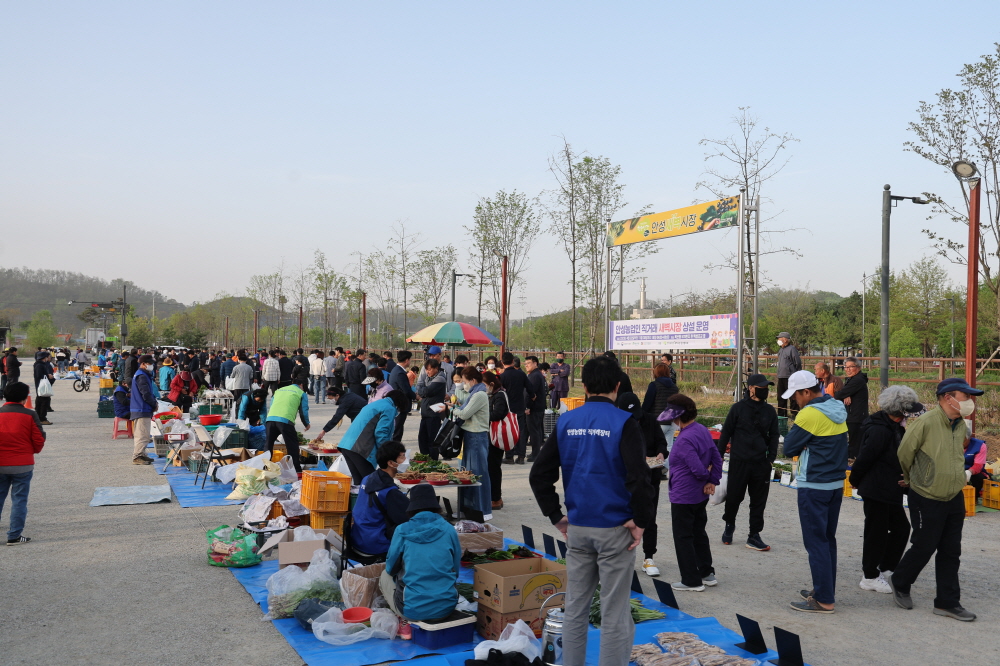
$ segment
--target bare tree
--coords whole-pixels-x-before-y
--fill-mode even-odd
[[[316,296],[323,301],[323,330],[322,345],[325,350],[329,348],[328,340],[333,340],[338,329],[340,304],[346,297],[348,288],[346,279],[329,266],[324,253],[317,249],[314,253],[313,273],[314,277],[313,284]],[[330,302],[334,303],[332,331],[334,335],[330,335],[331,328],[330,319]]]
[[[408,289],[411,284],[408,271],[410,264],[410,255],[413,249],[420,244],[420,233],[407,233],[405,221],[399,220],[392,227],[393,233],[390,244],[394,252],[398,252],[398,263],[400,284],[402,291],[403,322],[402,326],[404,342],[408,333]]]
[[[578,160],[567,140],[563,136],[563,146],[559,152],[549,158],[549,169],[557,181],[557,188],[550,193],[549,204],[546,209],[551,221],[550,229],[560,241],[571,263],[571,362],[570,385],[574,385],[575,366],[577,362],[577,262],[576,207],[578,188],[573,164]]]
[[[369,295],[378,312],[380,327],[384,325],[386,332],[383,346],[392,346],[395,335],[398,331],[397,322],[401,306],[402,292],[400,273],[400,259],[393,254],[375,250],[364,257],[364,276],[363,281],[364,291]]]
[[[981,212],[980,221],[982,232],[978,261],[979,273],[983,281],[994,296],[1000,295],[1000,273],[996,264],[1000,254],[1000,44],[995,44],[994,52],[983,56],[978,62],[964,65],[958,74],[959,90],[943,89],[937,93],[935,103],[920,102],[917,112],[919,121],[909,123],[908,128],[918,140],[905,142],[904,147],[949,172],[956,161],[963,160],[974,162],[979,172],[985,210]],[[924,193],[934,204],[932,217],[942,215],[964,228],[962,235],[967,234],[969,195],[966,182],[957,180],[957,188],[962,194],[961,204],[955,204],[934,193]],[[924,229],[939,254],[952,263],[967,265],[966,245],[950,238],[950,234],[939,229]],[[996,298],[997,310],[993,319],[995,328],[1000,329],[1000,298]]]
[[[443,315],[452,277],[452,272],[455,268],[457,259],[457,249],[450,244],[437,249],[421,251],[416,254],[416,261],[411,264],[412,286],[417,290],[414,298],[424,325],[430,325]]]

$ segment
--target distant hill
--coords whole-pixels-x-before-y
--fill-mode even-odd
[[[185,310],[187,306],[156,291],[143,288],[121,278],[109,281],[80,273],[55,270],[36,270],[25,268],[0,268],[0,318],[10,318],[13,325],[29,320],[38,310],[50,310],[59,333],[69,333],[75,336],[87,325],[77,317],[86,308],[90,301],[112,301],[121,297],[123,284],[127,285],[127,299],[135,308],[139,316],[151,316],[155,300],[157,315],[161,317]],[[77,301],[73,306],[66,305],[70,301]]]

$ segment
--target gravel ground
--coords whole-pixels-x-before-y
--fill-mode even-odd
[[[97,390],[76,395],[68,382],[57,382],[47,446],[37,458],[25,533],[33,542],[0,552],[2,651],[4,664],[179,664],[234,663],[249,665],[297,664],[301,661],[228,572],[205,564],[205,530],[237,521],[235,507],[180,508],[177,503],[93,508],[87,506],[97,486],[160,485],[164,480],[149,467],[130,465],[131,440],[110,440],[111,419],[96,419]],[[759,620],[769,645],[773,647],[773,625],[800,634],[806,661],[817,666],[844,664],[995,664],[1000,656],[997,609],[1000,591],[995,569],[1000,553],[1000,513],[981,514],[966,521],[961,576],[964,605],[980,616],[975,623],[962,623],[932,615],[933,563],[913,587],[914,611],[897,609],[889,596],[858,589],[863,516],[861,502],[846,500],[841,513],[837,613],[829,616],[804,615],[787,608],[799,589],[809,586],[809,571],[798,525],[794,490],[772,486],[763,536],[773,549],[763,554],[743,548],[740,538],[746,527],[746,506],[739,519],[736,544],[721,545],[721,507],[711,507],[709,525],[719,585],[702,593],[679,594],[680,609],[697,617],[713,616],[737,631],[736,613]],[[505,509],[495,512],[493,522],[517,539],[522,524],[533,527],[540,546],[540,531],[557,534],[538,511],[527,484],[528,466],[504,466]],[[661,498],[659,551],[655,559],[665,581],[678,579],[670,536],[669,505]],[[333,411],[332,404],[313,408],[314,434]],[[409,418],[404,442],[415,449],[417,418]],[[646,593],[655,597],[650,579],[640,573]],[[9,503],[0,523],[7,530]],[[326,437],[336,442],[344,427]]]

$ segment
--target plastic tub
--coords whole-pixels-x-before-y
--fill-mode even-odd
[[[222,418],[222,414],[216,415],[200,415],[199,418],[200,423],[204,426],[215,425],[220,425]]]
[[[431,624],[424,622],[411,622],[412,636],[413,642],[427,649],[434,650],[472,642],[477,615],[458,611],[455,611],[447,621],[435,624]]]
[[[352,607],[344,610],[342,615],[344,623],[363,623],[369,621],[373,612],[371,608],[363,607]]]

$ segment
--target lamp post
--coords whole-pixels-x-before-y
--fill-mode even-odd
[[[951,350],[952,368],[954,368],[955,346],[955,297],[950,297],[942,300],[951,301]]]
[[[507,305],[507,283],[508,261],[508,256],[502,254],[494,249],[493,252],[501,261],[501,315],[500,328],[501,350],[501,357],[505,351],[506,347]]]
[[[881,325],[880,348],[880,384],[883,389],[888,387],[889,383],[889,251],[891,209],[894,201],[909,200],[916,204],[927,204],[931,202],[921,198],[891,195],[891,185],[884,185],[882,208],[882,254],[881,277]]]
[[[452,273],[451,302],[451,317],[450,321],[456,321],[456,289],[457,277],[475,277],[471,274],[459,274],[453,268]]]
[[[969,187],[966,197],[969,207],[969,231],[967,269],[967,296],[965,370],[965,379],[970,386],[975,387],[977,375],[977,324],[980,230],[979,222],[980,212],[981,185],[977,167],[971,162],[960,160],[951,165],[953,173],[960,182]]]

